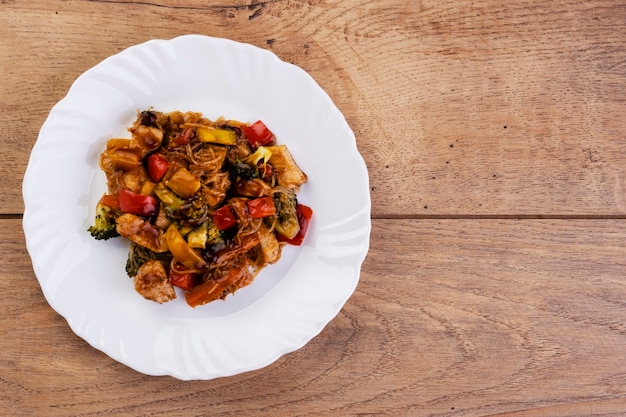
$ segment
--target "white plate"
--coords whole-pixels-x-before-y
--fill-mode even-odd
[[[33,149],[22,187],[25,204],[23,223],[27,246],[35,272],[48,303],[67,320],[73,331],[93,346],[135,370],[150,375],[170,375],[180,379],[209,379],[261,368],[310,341],[338,313],[357,285],[362,263],[368,250],[370,230],[370,198],[366,166],[356,147],[355,136],[329,97],[306,72],[277,58],[273,53],[247,44],[199,35],[188,35],[169,40],[151,40],[110,57],[78,77],[66,96],[52,108]],[[136,293],[124,269],[128,248],[122,239],[95,241],[86,230],[93,220],[95,204],[105,189],[105,179],[98,166],[98,156],[111,136],[129,137],[127,130],[139,110],[152,107],[160,111],[198,111],[215,120],[219,116],[251,122],[261,119],[275,132],[279,143],[286,144],[309,179],[299,194],[299,201],[312,207],[315,215],[302,247],[285,247],[281,261],[263,270],[252,284],[226,299],[193,309],[186,304],[181,292],[176,300],[162,305],[146,300]]]

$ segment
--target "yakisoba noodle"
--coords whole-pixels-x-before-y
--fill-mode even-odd
[[[201,113],[176,111],[168,113],[148,110],[140,112],[130,129],[131,139],[111,138],[100,156],[100,166],[106,176],[108,190],[99,201],[94,225],[88,229],[97,240],[120,236],[131,241],[126,271],[134,280],[135,290],[145,298],[161,303],[177,298],[174,286],[184,290],[187,303],[193,307],[220,299],[251,283],[260,270],[280,259],[282,247],[286,244],[301,245],[313,210],[297,202],[297,192],[307,180],[306,174],[299,168],[286,146],[277,144],[275,136],[261,121],[250,124],[221,118],[215,121],[205,118]]]

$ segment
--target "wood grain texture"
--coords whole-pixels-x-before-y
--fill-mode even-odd
[[[626,184],[625,99],[622,91],[626,81],[626,3],[606,0],[537,1],[323,0],[214,1],[192,0],[0,0],[0,109],[6,122],[0,132],[0,231],[0,414],[15,416],[196,416],[200,415],[351,416],[616,416],[626,414]],[[310,73],[346,116],[370,172],[373,226],[371,247],[356,291],[336,318],[312,342],[263,369],[217,380],[184,382],[168,377],[146,377],[116,362],[74,335],[63,318],[48,306],[31,268],[20,223],[23,206],[20,189],[30,150],[51,107],[62,98],[79,75],[112,54],[152,38],[171,38],[188,32],[228,38],[266,48]]]
[[[374,220],[371,249],[364,265],[361,283],[340,314],[312,342],[263,369],[213,381],[181,382],[169,377],[146,377],[115,362],[74,335],[63,319],[47,306],[25,256],[19,221],[1,220],[6,238],[0,242],[0,257],[10,260],[0,272],[0,365],[1,407],[12,415],[168,416],[173,415],[273,415],[296,416],[314,415],[467,416],[565,416],[618,415],[626,409],[626,305],[626,247],[626,227],[609,220]]]
[[[0,165],[0,173],[9,187],[0,196],[0,213],[21,213],[20,183],[27,161],[26,157],[51,106],[63,97],[76,77],[111,54],[151,38],[169,38],[186,33],[199,33],[242,41],[273,50],[278,56],[307,70],[332,97],[356,133],[358,145],[370,169],[374,216],[496,214],[519,215],[626,215],[626,178],[622,170],[626,161],[623,86],[626,81],[623,40],[626,36],[626,5],[612,1],[576,1],[562,2],[518,1],[498,2],[486,0],[467,3],[430,1],[279,1],[226,3],[210,1],[34,1],[4,1],[0,5],[0,54],[5,82],[0,85],[0,110],[10,122],[1,133],[0,150],[9,164]]]

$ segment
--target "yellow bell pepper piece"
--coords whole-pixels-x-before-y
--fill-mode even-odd
[[[165,238],[167,242],[170,251],[176,260],[188,268],[193,269],[203,268],[206,264],[206,261],[193,249],[189,246],[174,224],[171,224],[168,228],[165,234]]]
[[[205,222],[198,228],[191,231],[187,234],[187,241],[189,246],[193,248],[206,249],[207,235],[208,230],[207,227],[207,223]]]
[[[165,182],[166,186],[171,189],[175,193],[184,198],[188,198],[193,196],[197,192],[201,186],[201,184],[199,180],[185,168],[181,168],[172,175],[170,179]]]
[[[203,142],[220,144],[225,145],[236,145],[237,136],[235,132],[231,130],[227,129],[220,129],[198,128],[196,132],[198,139]]]
[[[125,171],[131,171],[135,169],[140,165],[141,159],[141,151],[137,149],[131,148],[121,148],[107,151],[109,157],[115,168]]]
[[[109,139],[107,142],[107,150],[112,150],[125,148],[126,149],[130,148],[131,144],[131,140],[129,139],[117,138],[112,138],[114,139]]]

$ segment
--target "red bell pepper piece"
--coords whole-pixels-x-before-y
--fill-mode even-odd
[[[99,204],[109,207],[115,210],[120,210],[120,204],[118,195],[104,194],[99,201]]]
[[[157,202],[155,198],[151,196],[142,195],[126,189],[120,189],[119,194],[119,205],[122,212],[145,216],[151,216],[156,213]]]
[[[271,145],[275,143],[275,137],[274,135],[261,120],[259,120],[249,126],[244,126],[241,128],[247,139],[250,145],[255,149],[260,146]]]
[[[185,145],[189,143],[193,135],[193,129],[190,127],[188,127],[184,129],[174,141],[176,144],[181,145]]]
[[[253,218],[263,218],[275,215],[276,213],[276,209],[273,198],[268,196],[269,197],[262,197],[246,201],[249,214]]]
[[[217,227],[221,230],[225,230],[235,225],[237,221],[231,209],[228,205],[224,205],[218,209],[213,213],[212,217]]]
[[[147,163],[148,173],[151,180],[156,183],[160,181],[163,177],[167,171],[169,167],[169,163],[166,158],[162,155],[158,153],[154,153],[148,157]]]
[[[184,266],[177,263],[170,267],[169,274],[169,279],[171,284],[180,288],[184,290],[190,290],[197,285],[197,279],[198,275],[194,273],[186,271]]]
[[[297,246],[301,245],[306,234],[313,212],[311,208],[302,204],[297,204],[297,215],[300,228],[299,232],[291,240],[282,235],[278,234],[277,238],[279,241],[288,243]]]

